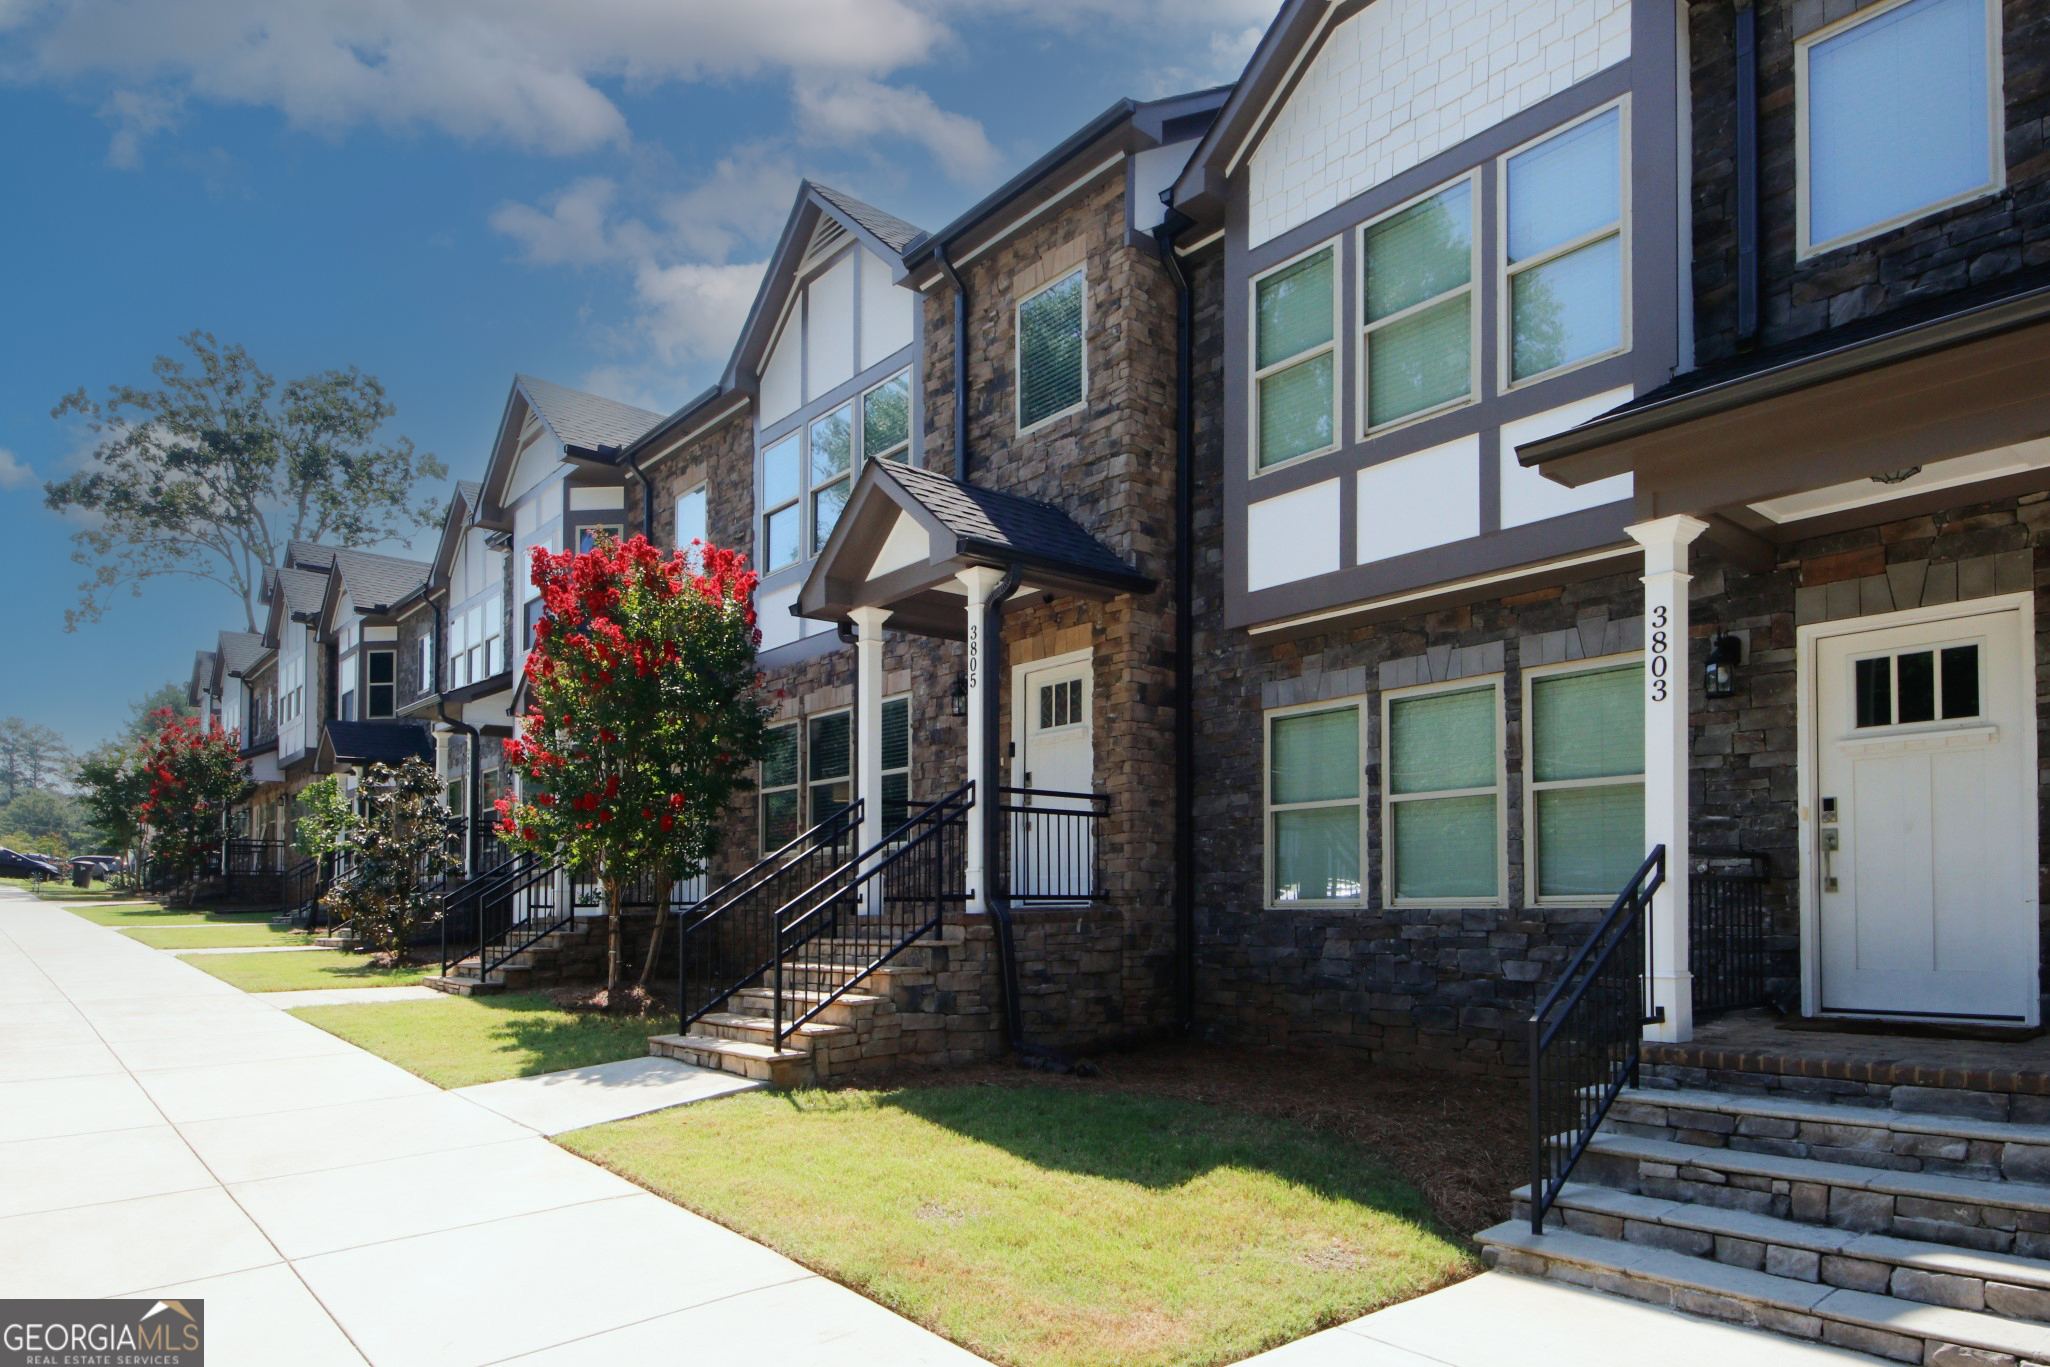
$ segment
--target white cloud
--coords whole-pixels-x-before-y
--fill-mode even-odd
[[[635,271],[634,284],[643,330],[660,358],[671,365],[724,361],[731,350],[762,279],[766,261],[734,264],[711,264],[688,262],[665,265],[645,262]]]
[[[114,126],[107,156],[108,164],[121,169],[134,169],[140,166],[142,144],[152,135],[175,126],[183,112],[183,101],[177,97],[139,90],[115,90],[97,111],[100,118]]]
[[[12,490],[30,487],[36,483],[36,473],[24,462],[7,449],[0,447],[0,490]]]
[[[570,153],[628,141],[626,117],[597,83],[617,79],[632,88],[781,69],[869,78],[924,59],[948,33],[942,20],[901,0],[582,0],[573,6],[546,0],[55,0],[37,6],[0,0],[0,29],[13,33],[8,67],[50,80],[111,80],[134,107],[116,110],[115,159],[136,157],[143,139],[164,125],[141,116],[148,100],[174,103],[186,95],[220,103],[275,106],[294,126],[336,133],[367,123],[398,131],[427,125],[466,140],[489,139],[548,153]]]
[[[879,137],[902,138],[925,146],[948,175],[957,182],[974,183],[987,179],[1002,160],[977,120],[939,109],[928,94],[914,87],[895,87],[864,79],[850,79],[823,86],[800,80],[794,89],[799,129],[809,141],[844,147],[860,147]]]
[[[617,252],[607,222],[618,185],[605,177],[590,177],[575,182],[547,197],[545,210],[521,203],[504,203],[494,209],[488,220],[494,229],[520,243],[525,261],[539,265],[588,265],[613,260]]]

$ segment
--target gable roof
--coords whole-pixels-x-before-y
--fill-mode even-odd
[[[458,481],[454,487],[434,552],[429,561],[430,571],[409,597],[422,597],[429,591],[443,587],[449,582],[455,556],[461,544],[462,533],[479,525],[482,506],[482,484],[477,481]]]
[[[547,381],[523,373],[514,380],[534,411],[564,445],[597,455],[603,448],[623,447],[662,420],[662,414]]]
[[[263,636],[257,633],[224,631],[219,634],[216,651],[222,672],[231,677],[239,677],[264,656]]]
[[[1055,505],[1034,499],[959,482],[946,475],[895,461],[875,462],[881,473],[893,480],[951,531],[965,550],[1063,568],[1133,587],[1152,584]]]
[[[296,540],[288,542],[284,561],[285,567],[324,572],[332,568],[334,557],[334,549],[313,541]]]
[[[857,228],[865,229],[893,253],[900,253],[913,242],[925,235],[923,230],[908,222],[831,187],[810,183],[811,189]]]
[[[196,652],[187,691],[188,705],[198,706],[202,695],[213,691],[215,681],[217,657],[214,652],[202,650]]]
[[[284,609],[293,619],[319,611],[330,575],[287,567],[278,572],[278,585],[281,590]]]
[[[397,558],[350,548],[339,548],[334,551],[335,569],[326,586],[330,602],[342,591],[348,592],[357,610],[362,613],[382,612],[407,596],[424,581],[431,567],[427,562]]]

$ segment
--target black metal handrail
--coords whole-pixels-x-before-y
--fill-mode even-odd
[[[280,873],[285,845],[281,840],[238,839],[225,840],[220,851],[220,871],[227,876]]]
[[[1637,1078],[1643,1027],[1664,1018],[1663,1009],[1653,1004],[1647,969],[1651,953],[1651,926],[1644,913],[1665,881],[1667,851],[1663,844],[1654,848],[1529,1019],[1530,1114],[1530,1216],[1533,1233],[1542,1234],[1546,1214],[1621,1090]]]
[[[992,878],[996,887],[1007,890],[1008,901],[1014,905],[1067,904],[1097,900],[1103,895],[1098,859],[1100,829],[1109,816],[1110,799],[1107,794],[1015,787],[999,787],[997,805],[1002,834]]]
[[[485,903],[533,867],[535,856],[523,854],[505,863],[472,877],[444,895],[439,925],[441,934],[441,963],[443,977],[454,963],[480,950],[483,933],[483,910]]]
[[[546,936],[570,925],[575,920],[576,908],[573,899],[565,898],[562,907],[555,906],[555,893],[561,865],[552,863],[509,881],[502,904],[510,910],[516,906],[526,915],[510,917],[504,928],[489,941],[480,941],[478,952],[479,980]]]
[[[1695,1019],[1767,1004],[1770,969],[1769,921],[1764,897],[1765,881],[1762,860],[1753,857],[1744,868],[1716,868],[1697,863],[1689,878],[1689,957],[1692,980],[1692,1005]]]
[[[864,807],[859,800],[814,825],[692,905],[669,908],[680,918],[677,936],[679,1033],[687,1034],[697,1019],[724,1006],[735,992],[753,983],[769,970],[776,954],[776,912],[828,870],[840,866],[855,850]]]
[[[911,945],[938,927],[948,906],[966,904],[964,841],[975,800],[973,780],[916,812],[876,844],[835,868],[779,911],[772,979],[773,1041],[780,1049],[791,1035]]]

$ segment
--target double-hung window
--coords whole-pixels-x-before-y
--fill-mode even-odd
[[[809,802],[809,820],[814,824],[827,820],[852,804],[852,714],[845,710],[807,718],[807,771]]]
[[[395,716],[396,688],[396,651],[391,649],[379,649],[366,651],[365,718],[384,719]]]
[[[909,458],[911,427],[911,400],[910,373],[907,369],[866,391],[862,398],[862,451],[866,458],[905,460]]]
[[[1017,427],[1023,431],[1079,408],[1086,398],[1085,318],[1085,272],[1080,267],[1021,299],[1016,308],[1017,384]]]
[[[910,816],[910,768],[911,746],[910,721],[910,696],[906,695],[885,700],[882,705],[881,718],[882,823],[885,831],[896,831]]]
[[[802,498],[801,437],[795,431],[762,451],[762,480],[763,536],[760,563],[764,569],[772,571],[797,563],[802,554]]]
[[[1358,902],[1363,895],[1363,730],[1360,704],[1353,702],[1335,706],[1322,705],[1271,713],[1267,715],[1266,832],[1268,897],[1272,904],[1307,902]]]
[[[1384,874],[1390,902],[1486,905],[1501,898],[1503,856],[1501,843],[1502,777],[1501,694],[1499,679],[1478,683],[1463,682],[1383,694],[1387,760],[1384,798]]]
[[[417,672],[416,695],[426,695],[436,691],[435,669],[432,632],[421,635],[417,640]]]
[[[1474,182],[1470,176],[1366,226],[1362,231],[1364,412],[1366,428],[1374,429],[1463,401],[1473,394],[1475,321],[1479,293],[1474,287]]]
[[[1526,834],[1529,882],[1537,900],[1611,900],[1644,860],[1644,670],[1641,662],[1532,670],[1525,674],[1528,751]]]
[[[449,627],[449,684],[451,688],[461,688],[472,682],[469,632],[470,618],[468,613],[451,613]]]
[[[801,831],[799,808],[799,746],[798,725],[793,722],[768,728],[765,734],[766,744],[759,766],[758,791],[761,849],[764,854],[775,851],[796,837]]]
[[[482,677],[489,677],[503,671],[506,667],[504,647],[504,609],[502,596],[495,592],[485,602],[481,609],[484,646],[481,668],[483,672]]]
[[[1258,278],[1253,284],[1253,432],[1256,469],[1263,469],[1332,448],[1337,434],[1336,342],[1336,244],[1327,244]]]
[[[595,549],[601,537],[617,542],[623,539],[623,524],[593,524],[582,526],[578,531],[578,549],[580,553],[588,553]]]
[[[815,555],[822,550],[847,502],[851,490],[853,463],[854,407],[848,403],[809,423],[810,504],[812,528],[811,553]]]
[[[2004,180],[1998,7],[1987,0],[1910,0],[1867,10],[1796,43],[1799,250],[1803,256],[1855,241],[1946,206],[1999,189]]]
[[[708,541],[707,488],[701,485],[678,496],[675,503],[675,545],[693,568],[702,568],[701,543]]]
[[[1623,194],[1625,147],[1623,107],[1615,104],[1503,159],[1505,241],[1503,250],[1509,318],[1506,343],[1509,382],[1517,383],[1621,349],[1625,343],[1626,269]]]

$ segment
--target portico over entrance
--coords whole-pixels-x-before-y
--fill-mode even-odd
[[[1748,949],[1781,984],[1770,995],[1810,1017],[2031,1028],[2041,1021],[2037,661],[2046,655],[2035,603],[2050,516],[2050,289],[2036,288],[1813,338],[1696,372],[1568,432],[1519,448],[1519,460],[1570,486],[1625,473],[1633,476],[1646,608],[1644,845],[1668,850],[1667,877],[1650,902],[1649,1038],[1686,1040],[1704,973],[1725,973],[1727,944],[1703,942],[1701,900],[1687,886],[1719,858],[1750,857],[1769,869],[1768,908]]]
[[[963,483],[898,461],[870,460],[863,469],[798,598],[799,616],[852,625],[856,636],[856,800],[862,804],[860,848],[877,851],[886,837],[882,758],[884,632],[894,631],[965,642],[966,755],[962,767],[970,781],[963,875],[970,911],[986,910],[997,878],[995,843],[1008,834],[1012,848],[1005,892],[1030,898],[1067,887],[1085,902],[1093,891],[1093,828],[1102,804],[1090,789],[1034,790],[1030,779],[1006,789],[998,754],[1002,689],[1001,614],[1012,599],[1108,601],[1155,586],[1059,508],[1039,500]],[[1013,744],[1039,744],[1065,764],[1060,773],[1088,777],[1087,763],[1077,770],[1068,737],[1080,730],[1086,757],[1088,689],[1073,670],[1058,676],[1041,667],[1030,685],[1047,691],[1046,726],[1021,725]],[[1020,853],[1017,839],[1026,832],[1051,849]],[[1009,809],[1015,831],[999,827],[997,817]],[[913,790],[913,806],[941,795]]]

